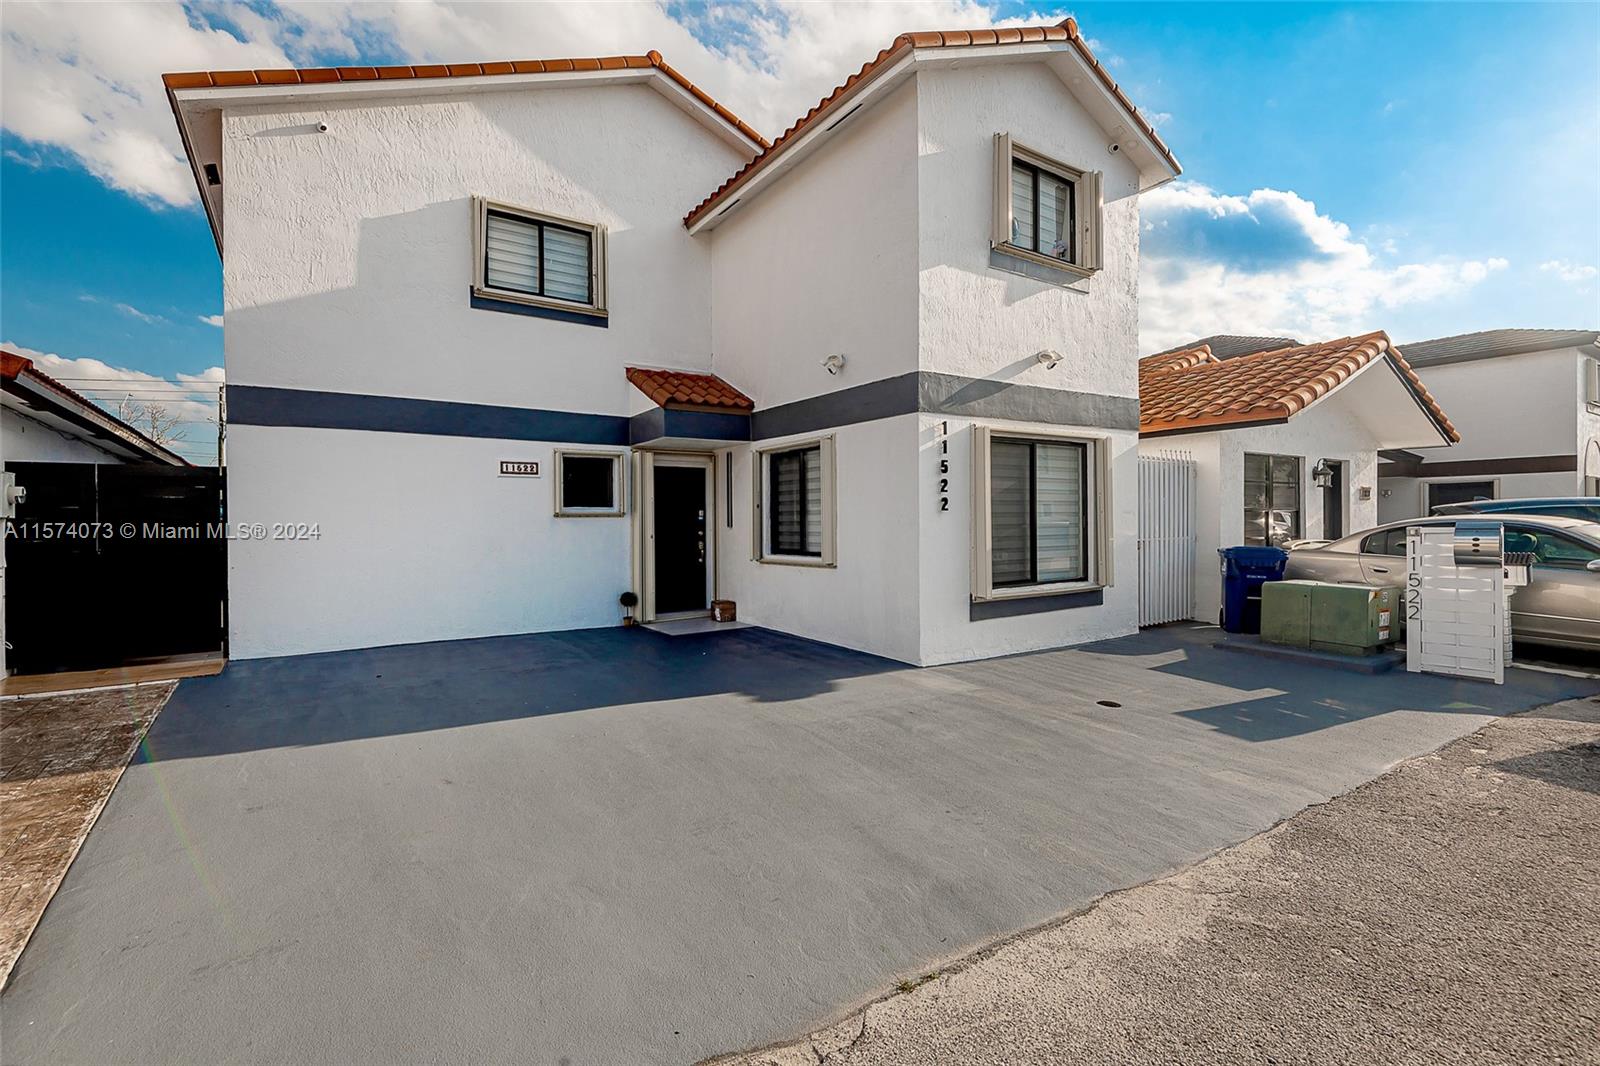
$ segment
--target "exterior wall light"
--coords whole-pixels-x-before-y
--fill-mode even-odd
[[[837,375],[841,372],[845,365],[846,361],[844,356],[839,354],[830,354],[821,361],[822,367],[831,375]]]

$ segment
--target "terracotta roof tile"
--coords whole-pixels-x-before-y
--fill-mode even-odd
[[[1059,24],[993,31],[921,31],[901,34],[885,49],[839,86],[685,216],[684,225],[689,226],[780,153],[786,145],[820,115],[827,112],[861,85],[893,66],[888,61],[911,49],[981,45],[1069,41],[1106,88],[1126,111],[1129,117],[1152,141],[1169,165],[1181,172],[1181,167],[1163,140],[1096,59],[1081,37],[1075,19],[1069,18]]]
[[[1374,360],[1389,358],[1424,408],[1451,442],[1459,442],[1459,434],[1388,336],[1382,331],[1355,337],[1255,353],[1218,361],[1206,345],[1145,358],[1139,362],[1140,428],[1143,436],[1190,430],[1282,421],[1307,408]]]
[[[679,405],[721,408],[746,412],[753,410],[754,404],[750,398],[721,379],[713,375],[656,369],[630,367],[626,369],[627,379],[636,387],[659,406]]]
[[[754,129],[664,61],[660,53],[653,50],[644,55],[411,66],[312,68],[164,73],[163,83],[168,90],[259,85],[310,84],[420,78],[495,76],[517,74],[656,68],[754,143],[765,149],[770,143]]]

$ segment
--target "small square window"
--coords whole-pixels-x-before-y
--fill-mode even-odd
[[[622,515],[621,456],[617,454],[559,452],[556,457],[557,515],[564,516]]]
[[[1036,595],[1109,584],[1110,565],[1101,537],[1106,488],[1099,469],[1104,457],[1104,443],[1094,439],[1052,435],[1011,436],[993,432],[987,427],[974,426],[975,507],[974,597],[979,600]]]

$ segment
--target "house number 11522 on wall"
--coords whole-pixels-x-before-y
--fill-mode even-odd
[[[937,433],[938,448],[937,483],[939,508],[941,512],[949,510],[949,495],[948,422],[940,422],[938,426]]]

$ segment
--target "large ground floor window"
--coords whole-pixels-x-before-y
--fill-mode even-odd
[[[977,501],[981,539],[977,593],[980,597],[1092,583],[1096,577],[1096,468],[1099,443],[1093,440],[1009,435],[979,427],[979,461],[984,470],[982,493]]]
[[[1248,546],[1280,546],[1302,536],[1302,458],[1297,456],[1246,454],[1244,458],[1244,544]]]

